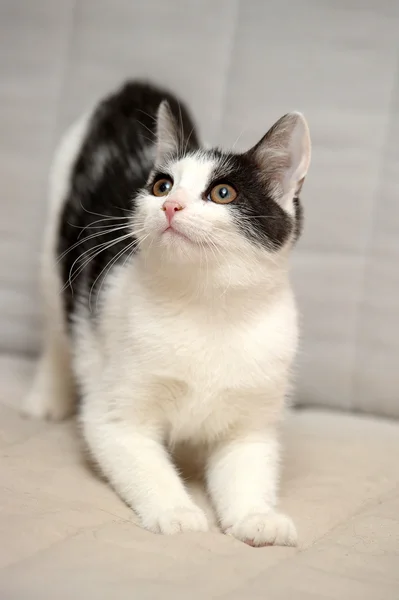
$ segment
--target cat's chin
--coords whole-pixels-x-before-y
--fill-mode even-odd
[[[188,235],[174,229],[167,229],[161,233],[158,244],[152,248],[156,251],[156,247],[161,253],[161,259],[175,266],[177,262],[182,265],[190,265],[201,264],[204,259],[204,253],[208,254],[207,249],[208,244],[206,244],[190,237]],[[213,255],[208,257],[209,261]]]
[[[203,255],[205,248],[210,245],[193,237],[174,228],[168,228],[163,231],[160,237],[160,246],[172,253],[172,255],[176,257],[180,255],[181,259],[185,262],[189,261],[190,262],[197,256]]]
[[[196,243],[185,234],[172,227],[168,227],[168,228],[164,230],[162,234],[162,238],[166,237],[166,241],[173,241],[173,243],[176,239],[178,242],[182,241],[189,244],[194,244]]]
[[[161,242],[169,247],[175,248],[176,247],[181,247],[187,251],[187,248],[190,247],[195,251],[197,249],[202,252],[207,248],[217,248],[218,245],[214,242],[210,242],[206,239],[199,239],[195,237],[191,237],[190,235],[179,230],[175,228],[167,227],[161,234]]]

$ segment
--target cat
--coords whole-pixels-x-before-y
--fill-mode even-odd
[[[25,410],[29,415],[60,420],[74,412],[78,401],[81,430],[91,454],[114,489],[138,515],[144,528],[162,534],[208,530],[207,518],[188,493],[171,456],[177,445],[186,443],[205,452],[205,482],[222,531],[254,546],[295,545],[298,537],[292,520],[276,510],[279,464],[278,428],[283,414],[298,337],[296,307],[288,276],[289,255],[302,228],[302,210],[298,196],[310,163],[310,138],[307,124],[300,112],[284,115],[255,146],[242,154],[202,147],[188,109],[170,93],[145,82],[128,81],[68,130],[56,153],[50,177],[49,218],[45,236],[42,268],[46,323],[44,348]]]

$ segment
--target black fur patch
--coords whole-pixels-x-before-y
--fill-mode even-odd
[[[292,233],[294,241],[299,238],[302,230],[303,214],[302,206],[298,197],[294,198],[294,217],[288,215],[273,198],[272,191],[260,172],[258,166],[248,153],[240,154],[227,153],[217,149],[211,149],[206,151],[201,150],[202,155],[208,155],[210,160],[214,160],[216,165],[204,194],[206,196],[213,186],[223,182],[232,185],[238,193],[236,200],[226,205],[226,210],[232,211],[236,224],[245,236],[254,242],[266,248],[270,251],[278,251],[288,240]],[[152,179],[147,187],[150,193],[154,179],[168,175],[161,173],[154,173]],[[182,158],[182,154],[178,153],[171,158],[171,162]]]
[[[121,227],[128,222],[123,218],[134,212],[134,199],[139,189],[144,186],[153,167],[151,152],[155,138],[156,114],[162,100],[168,100],[172,112],[183,133],[183,140],[188,152],[198,147],[198,139],[193,122],[185,106],[167,91],[139,82],[128,82],[118,91],[100,103],[91,120],[87,134],[74,166],[71,178],[71,188],[65,203],[60,224],[57,249],[64,286],[63,295],[68,321],[74,312],[76,301],[87,302],[89,293],[95,296],[95,291],[108,271],[108,266],[127,259],[129,245],[135,241],[131,235],[122,241],[116,240],[129,230],[111,231],[111,227]]]
[[[300,233],[302,217],[302,212],[299,199],[295,199],[295,215],[294,219],[289,216],[273,198],[270,188],[263,178],[258,167],[249,154],[223,154],[218,151],[214,155],[220,159],[220,167],[216,167],[213,177],[218,181],[224,180],[235,188],[238,193],[237,198],[225,207],[232,211],[237,225],[248,238],[272,251],[276,251],[284,245],[294,230],[296,240]]]

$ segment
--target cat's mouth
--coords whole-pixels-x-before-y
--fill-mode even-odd
[[[168,234],[170,235],[179,237],[185,240],[190,243],[194,243],[190,238],[181,232],[171,226],[168,226],[162,233],[162,235]]]
[[[219,245],[213,241],[212,244],[209,240],[205,239],[194,239],[177,229],[171,225],[170,225],[162,231],[161,236],[169,236],[176,239],[181,239],[193,246],[204,249],[204,248],[213,246],[215,248]]]

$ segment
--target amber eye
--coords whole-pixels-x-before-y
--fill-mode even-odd
[[[158,197],[165,196],[170,193],[171,190],[173,186],[173,182],[170,179],[166,178],[161,178],[154,183],[152,190],[153,195]]]
[[[230,185],[226,183],[220,183],[212,188],[208,197],[208,199],[216,203],[223,204],[227,204],[231,202],[236,199],[237,193],[235,189]]]

